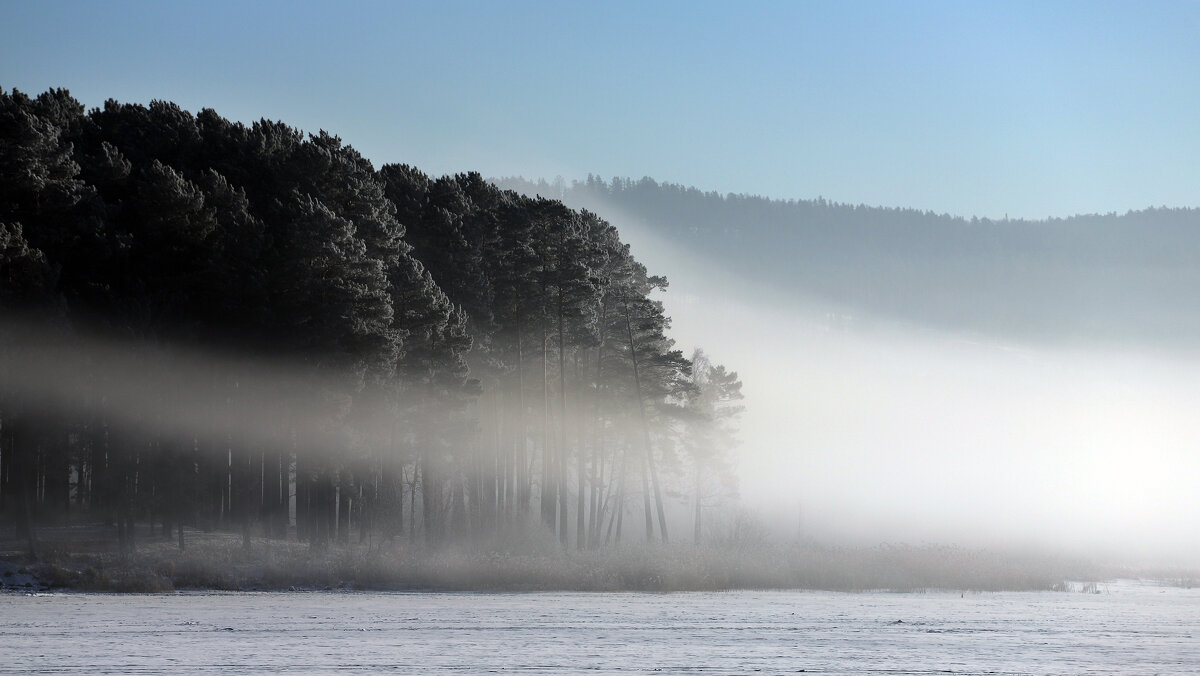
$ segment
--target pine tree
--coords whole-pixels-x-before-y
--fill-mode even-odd
[[[692,382],[696,388],[685,404],[685,449],[693,462],[694,482],[694,543],[701,544],[704,504],[714,491],[719,495],[730,496],[736,492],[729,455],[737,443],[733,422],[745,408],[738,403],[743,399],[741,382],[736,372],[730,372],[722,365],[714,365],[702,350],[697,347],[692,356]],[[709,486],[716,483],[716,490]]]

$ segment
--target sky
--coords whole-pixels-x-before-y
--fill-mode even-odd
[[[208,106],[234,120],[279,119],[307,131],[329,130],[378,163],[406,162],[434,175],[473,170],[488,176],[582,179],[587,175],[649,177],[708,190],[914,208],[966,216],[1038,218],[1167,206],[1200,206],[1200,124],[1200,3],[1190,2],[444,2],[36,2],[0,1],[0,87],[33,93],[64,86],[90,108],[112,98],[125,102],[173,101],[192,111]]]

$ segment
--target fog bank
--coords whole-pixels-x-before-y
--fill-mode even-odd
[[[1134,345],[1118,349],[1002,342],[994,338],[922,329],[756,285],[713,261],[683,256],[676,247],[624,222],[619,214],[606,214],[632,244],[635,256],[672,281],[663,301],[674,321],[672,334],[686,351],[700,341],[713,360],[738,371],[746,386],[740,457],[741,497],[781,535],[864,544],[880,542],[949,542],[972,546],[1029,547],[1086,554],[1138,564],[1193,565],[1200,551],[1189,536],[1200,523],[1200,508],[1193,496],[1200,443],[1200,360],[1188,354]]]

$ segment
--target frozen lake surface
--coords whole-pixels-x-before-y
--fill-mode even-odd
[[[75,593],[0,596],[0,673],[161,673],[382,672],[402,674],[516,672],[575,673],[860,673],[1051,674],[1074,673],[1194,673],[1200,670],[1200,590],[1162,587],[1152,583],[1124,581],[1100,585],[1101,592],[854,594],[818,592],[628,593],[379,593],[369,592],[185,593],[165,595],[118,595]]]

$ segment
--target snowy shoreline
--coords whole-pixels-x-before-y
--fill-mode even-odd
[[[761,589],[922,592],[936,590],[963,591],[1088,591],[1101,581],[1122,578],[1151,578],[1176,586],[1193,587],[1200,575],[1184,570],[1144,570],[1107,566],[1048,556],[1008,553],[934,545],[890,545],[850,548],[814,544],[766,544],[753,548],[637,544],[596,551],[561,550],[553,543],[473,543],[435,548],[400,540],[386,544],[314,547],[301,543],[255,538],[247,551],[239,536],[217,534],[195,539],[184,552],[161,540],[143,542],[137,553],[123,557],[111,551],[87,552],[52,546],[38,563],[14,554],[0,557],[0,589],[16,591],[60,590],[149,593],[185,590],[260,591],[310,591],[333,590],[508,592],[567,591],[630,592],[715,591]]]

